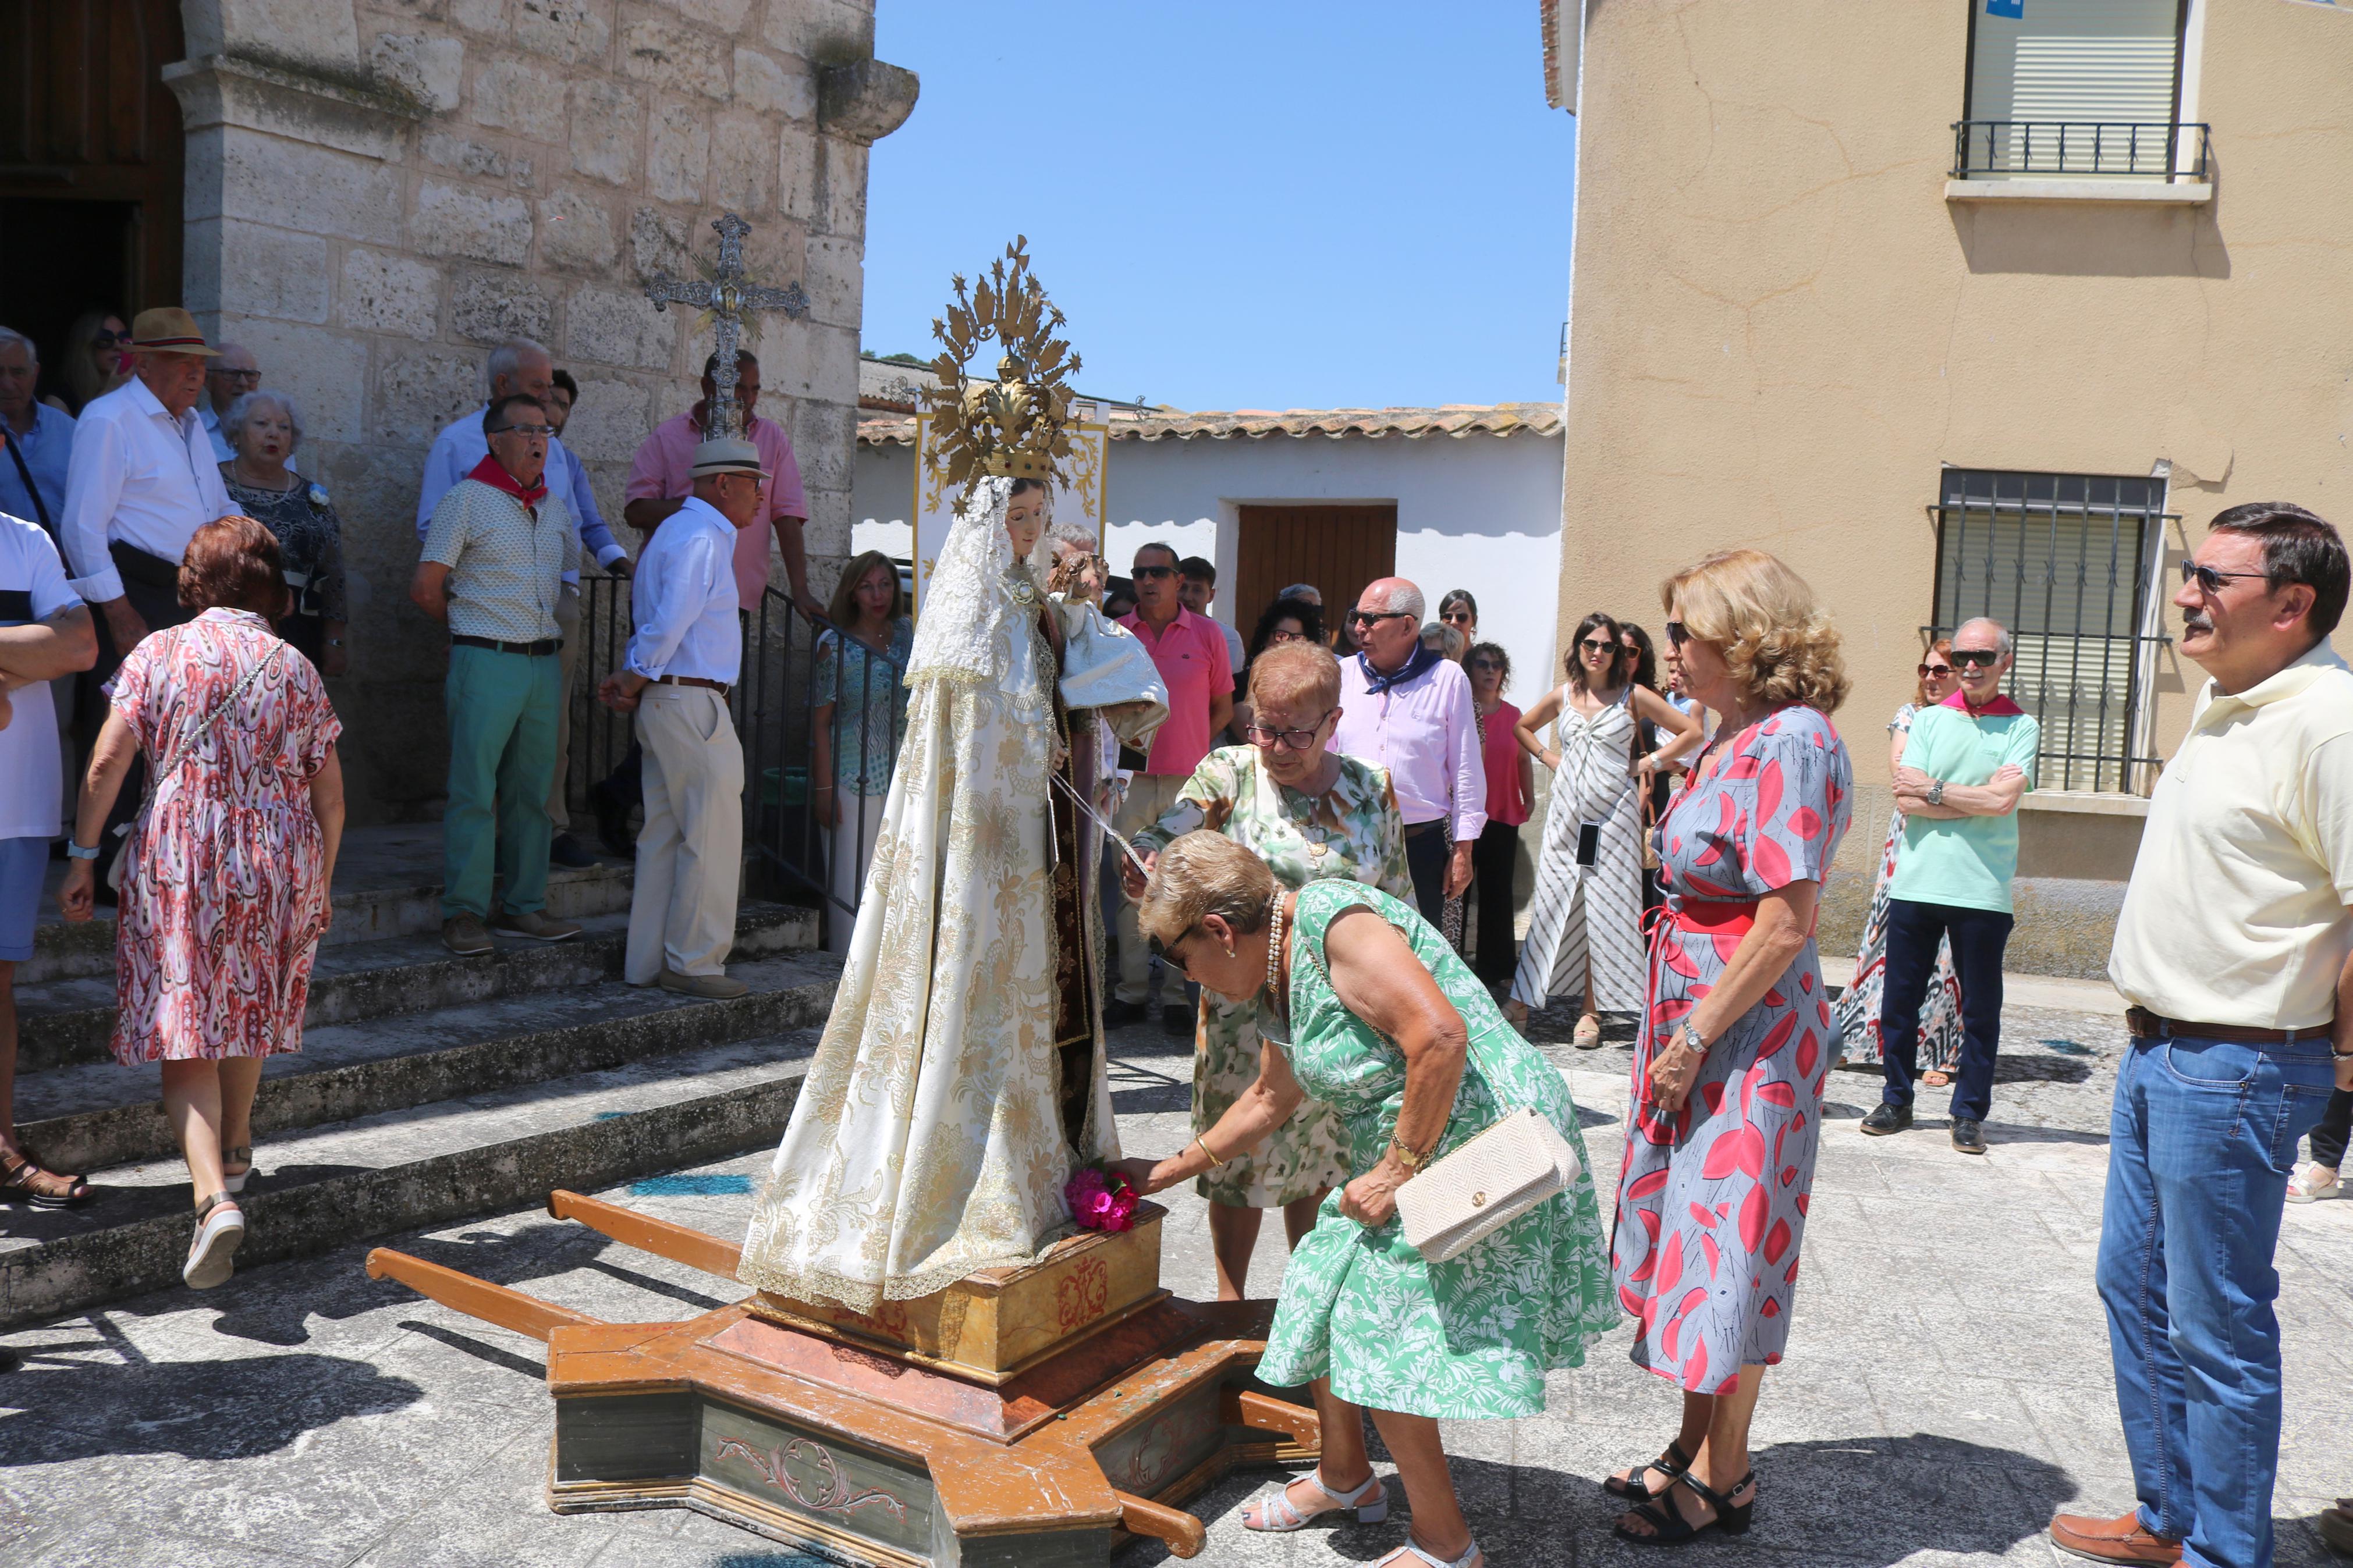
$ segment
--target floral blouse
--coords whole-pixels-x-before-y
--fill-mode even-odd
[[[231,464],[220,466],[227,495],[245,514],[262,523],[279,542],[283,570],[296,596],[294,613],[337,622],[349,620],[340,521],[324,487],[289,472],[297,482],[288,490],[260,489],[243,485],[231,477]]]
[[[843,790],[870,797],[887,795],[906,715],[906,693],[903,678],[912,649],[913,622],[902,616],[893,623],[887,648],[879,654],[856,638],[833,629],[821,634],[817,644],[811,706],[833,704],[832,745],[836,783]]]
[[[1277,784],[1261,771],[1256,746],[1219,747],[1208,754],[1156,823],[1137,833],[1131,841],[1140,853],[1156,853],[1184,833],[1208,828],[1240,841],[1266,860],[1279,883],[1291,889],[1335,877],[1361,881],[1404,899],[1411,896],[1411,879],[1404,847],[1402,820],[1385,769],[1341,755],[1339,775],[1330,792],[1313,797]]]

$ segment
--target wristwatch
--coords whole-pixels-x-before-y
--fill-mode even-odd
[[[66,847],[67,854],[69,858],[93,861],[100,858],[102,851],[101,847],[85,847],[69,838]]]
[[[1704,1054],[1708,1046],[1699,1036],[1687,1017],[1681,1025],[1681,1040],[1685,1047],[1696,1054]]]
[[[1927,793],[1928,803],[1932,805],[1941,806],[1947,782],[1941,779],[1935,779],[1930,782]]]

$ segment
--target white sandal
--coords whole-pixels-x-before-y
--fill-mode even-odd
[[[1413,1542],[1409,1535],[1406,1542],[1377,1563],[1374,1568],[1393,1568],[1398,1564],[1405,1564],[1405,1568],[1412,1568],[1409,1556],[1430,1568],[1483,1568],[1483,1558],[1475,1539],[1471,1542],[1462,1556],[1451,1562],[1440,1559]]]
[[[184,1280],[191,1289],[208,1289],[225,1283],[233,1274],[233,1256],[245,1236],[246,1222],[237,1204],[223,1192],[209,1195],[196,1210],[197,1229],[183,1270]]]
[[[2306,1165],[2293,1176],[2286,1188],[2286,1202],[2303,1204],[2342,1197],[2346,1193],[2337,1171],[2316,1163]]]
[[[1356,1523],[1366,1524],[1382,1522],[1388,1517],[1388,1500],[1382,1480],[1377,1473],[1357,1488],[1346,1493],[1335,1492],[1321,1479],[1320,1466],[1307,1477],[1297,1478],[1256,1505],[1261,1522],[1251,1525],[1247,1510],[1241,1521],[1245,1529],[1266,1532],[1289,1532],[1303,1529],[1312,1520],[1336,1510],[1353,1510]],[[1290,1500],[1289,1489],[1300,1479],[1309,1480],[1328,1500],[1303,1514]]]

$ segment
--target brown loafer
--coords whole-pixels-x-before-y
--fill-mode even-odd
[[[2047,1531],[2053,1544],[2071,1554],[2103,1563],[2159,1568],[2173,1568],[2182,1558],[2182,1543],[2150,1533],[2141,1525],[2137,1510],[2113,1519],[2061,1513],[2053,1517]]]

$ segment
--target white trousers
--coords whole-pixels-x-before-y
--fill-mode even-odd
[[[632,984],[652,984],[665,968],[685,974],[719,974],[733,945],[742,871],[744,761],[726,703],[718,692],[703,687],[646,686],[636,716],[636,733],[643,748],[644,824],[638,836],[624,976]]]
[[[834,904],[828,910],[828,951],[840,955],[849,952],[856,915],[843,906],[857,906],[878,841],[888,800],[887,795],[866,796],[840,792],[838,784],[835,798],[844,820],[830,829],[828,879]]]

